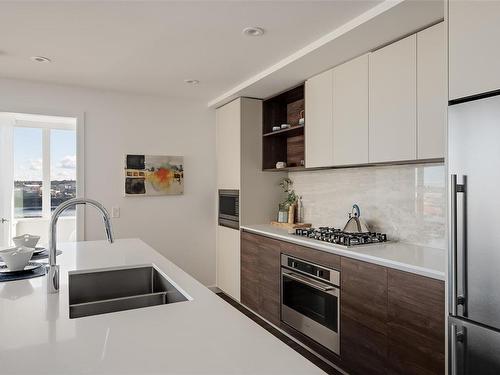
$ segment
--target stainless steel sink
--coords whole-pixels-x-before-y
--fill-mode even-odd
[[[140,266],[136,267],[91,271],[77,271],[69,273],[69,319],[153,306],[187,301],[187,298],[164,277],[158,271],[154,266]]]

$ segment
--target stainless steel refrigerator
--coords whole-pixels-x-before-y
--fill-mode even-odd
[[[500,375],[500,93],[492,96],[485,96],[461,102],[451,103],[449,107],[448,152],[448,163],[450,178],[450,216],[449,221],[450,239],[448,279],[449,310],[448,325],[449,332],[448,341],[449,375]]]

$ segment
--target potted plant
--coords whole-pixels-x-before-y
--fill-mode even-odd
[[[293,188],[293,181],[289,178],[283,178],[280,182],[280,186],[286,195],[286,197],[283,201],[279,203],[278,222],[285,223],[287,222],[293,224],[294,220],[294,211],[295,205],[297,201],[297,196]]]

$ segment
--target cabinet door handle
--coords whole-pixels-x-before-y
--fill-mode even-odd
[[[307,278],[293,273],[283,273],[283,276],[294,280],[318,290],[325,292],[327,292],[333,289],[334,289],[334,287],[329,285],[313,281],[311,281]]]

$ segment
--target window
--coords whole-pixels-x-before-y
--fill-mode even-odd
[[[25,218],[49,218],[52,212],[58,205],[67,200],[76,197],[76,121],[73,125],[67,118],[65,123],[56,122],[25,120],[16,120],[13,129],[14,185],[14,218],[20,219]],[[75,216],[75,209],[65,211],[64,216]]]
[[[42,129],[38,128],[19,127],[15,127],[13,131],[14,171],[14,218],[31,218],[42,217],[42,190],[43,186],[42,165]]]
[[[54,129],[50,131],[50,177],[51,191],[50,195],[51,203],[51,211],[54,211],[57,206],[67,200],[76,197],[76,134],[74,130],[68,130]],[[75,208],[64,211],[63,215],[68,216],[75,216]]]

